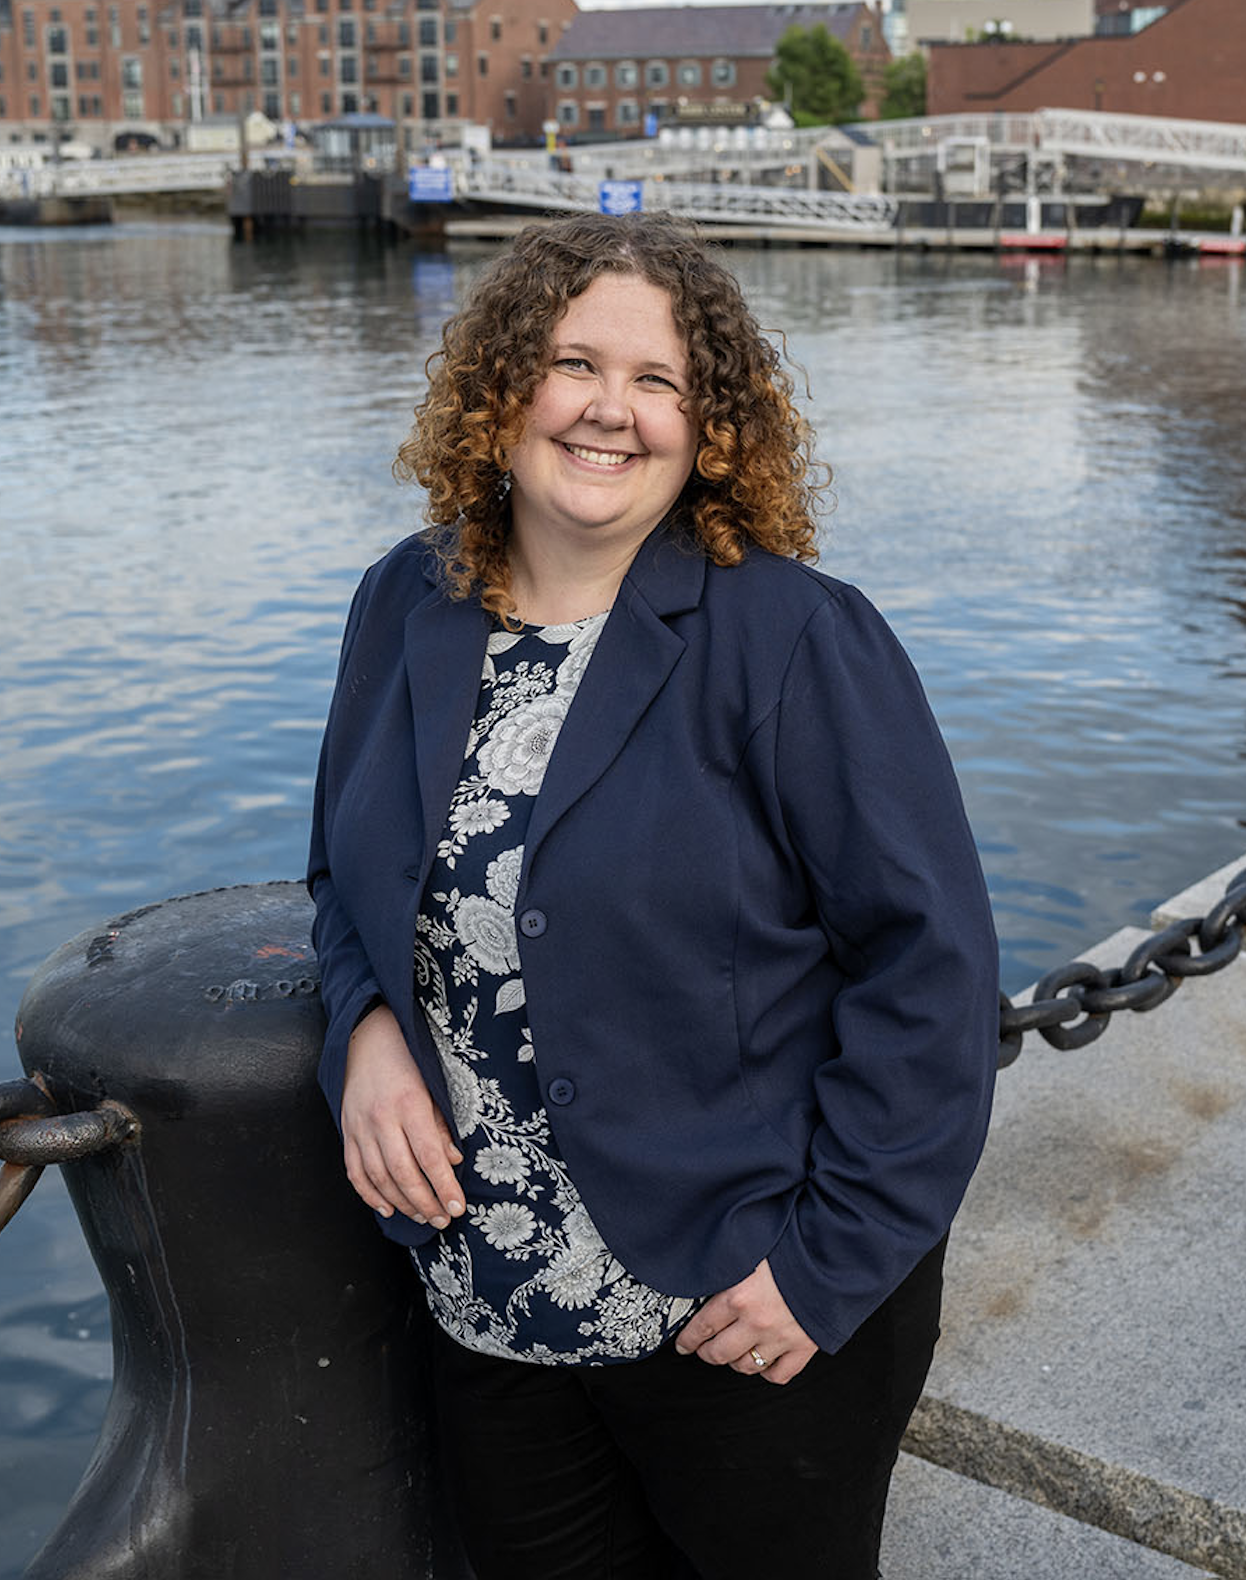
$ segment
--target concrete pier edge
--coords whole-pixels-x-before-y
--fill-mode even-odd
[[[1246,1161],[1246,955],[1213,976],[1188,980],[1173,998],[1144,1015],[1117,1014],[1100,1040],[1082,1050],[1058,1051],[1030,1033],[1018,1063],[1001,1073],[988,1147],[951,1237],[942,1344],[903,1446],[915,1458],[1125,1541],[1225,1580],[1246,1578]],[[1206,913],[1246,865],[1246,853],[1154,909],[1151,927]],[[1119,965],[1145,932],[1127,927],[1081,956],[1100,966]],[[906,1525],[899,1545],[912,1550],[939,1512],[925,1504],[897,1511]],[[1015,1570],[1003,1551],[992,1576],[1072,1574],[1053,1553],[1049,1568]]]

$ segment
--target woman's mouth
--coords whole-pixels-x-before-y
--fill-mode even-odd
[[[573,456],[591,464],[608,467],[621,465],[635,458],[633,453],[597,450],[564,442],[562,447]]]

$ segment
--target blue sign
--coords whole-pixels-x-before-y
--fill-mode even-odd
[[[651,110],[646,112],[643,125],[644,138],[651,139],[657,137],[659,128],[658,114]]]
[[[413,202],[448,202],[453,200],[453,190],[452,171],[447,167],[413,165],[409,171],[409,196]]]
[[[642,181],[606,180],[599,183],[599,206],[602,213],[613,215],[619,215],[642,211]]]

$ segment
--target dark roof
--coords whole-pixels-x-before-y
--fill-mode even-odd
[[[721,56],[771,58],[779,39],[792,26],[810,27],[821,24],[841,40],[847,36],[856,14],[864,8],[858,3],[806,4],[652,7],[578,12],[548,56],[551,61],[572,61]]]

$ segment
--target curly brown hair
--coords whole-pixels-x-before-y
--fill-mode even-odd
[[[417,479],[427,491],[426,515],[454,597],[478,590],[485,607],[505,617],[513,612],[507,557],[509,453],[521,436],[528,407],[550,366],[553,330],[570,301],[606,273],[635,274],[667,293],[690,360],[688,415],[700,438],[693,470],[678,503],[702,549],[719,565],[739,564],[750,543],[784,556],[813,559],[817,495],[829,480],[829,470],[813,461],[811,431],[793,405],[793,382],[747,306],[734,276],[708,251],[692,227],[662,214],[618,216],[583,215],[527,227],[478,280],[464,308],[445,324],[441,348],[427,360],[429,386],[393,467],[399,480]]]

